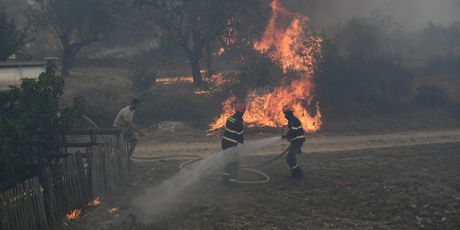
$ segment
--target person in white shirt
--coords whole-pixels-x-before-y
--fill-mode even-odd
[[[121,130],[123,137],[127,140],[129,147],[129,156],[131,156],[137,144],[137,140],[133,132],[134,131],[138,133],[139,135],[144,136],[143,132],[133,123],[133,118],[136,110],[141,101],[137,98],[133,98],[128,106],[120,110],[113,123],[113,127]]]

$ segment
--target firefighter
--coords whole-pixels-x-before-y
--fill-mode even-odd
[[[223,150],[231,148],[244,143],[243,119],[243,115],[247,107],[242,103],[235,104],[235,114],[227,118],[226,124],[224,128],[221,145]],[[237,180],[237,175],[239,168],[239,156],[237,151],[230,151],[224,153],[225,164],[223,169],[222,178],[223,182],[227,183],[229,182],[234,184]]]
[[[285,117],[288,121],[287,129],[288,131],[282,136],[290,142],[287,158],[287,164],[289,165],[291,173],[291,178],[300,179],[304,177],[303,173],[296,161],[296,155],[301,153],[301,148],[305,140],[304,130],[300,121],[294,114],[292,107],[288,106],[283,106],[283,112]]]

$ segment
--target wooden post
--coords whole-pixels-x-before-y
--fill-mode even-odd
[[[58,213],[58,208],[56,202],[56,196],[54,187],[53,182],[53,180],[50,168],[46,168],[41,171],[40,180],[40,182],[43,188],[43,195],[44,209],[46,213],[46,221],[51,229],[55,228],[56,225],[60,216]]]

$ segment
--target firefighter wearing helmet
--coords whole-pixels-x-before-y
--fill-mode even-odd
[[[231,148],[244,143],[243,119],[243,115],[246,109],[245,104],[241,103],[235,104],[235,113],[227,119],[223,134],[222,139],[221,145],[223,150]],[[235,183],[237,180],[237,175],[239,168],[239,156],[237,151],[230,151],[225,153],[224,157],[226,162],[223,170],[222,177],[223,182],[229,183]]]
[[[300,121],[294,114],[293,108],[290,106],[283,106],[283,112],[285,117],[288,121],[287,129],[288,131],[282,136],[290,142],[287,158],[287,164],[289,165],[291,172],[291,177],[295,179],[300,179],[304,177],[303,173],[296,161],[296,155],[301,153],[301,148],[305,140],[304,130]]]

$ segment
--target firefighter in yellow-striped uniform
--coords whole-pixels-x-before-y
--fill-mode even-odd
[[[292,107],[288,106],[283,106],[283,112],[285,117],[288,121],[288,129],[287,133],[282,136],[290,142],[289,150],[287,157],[287,164],[289,165],[291,172],[291,177],[295,179],[300,179],[304,177],[304,175],[296,160],[296,155],[301,153],[301,148],[305,140],[305,136],[304,131],[302,125],[300,121],[294,114]]]
[[[242,103],[238,103],[235,107],[235,113],[227,119],[222,138],[222,143],[221,141],[222,149],[225,150],[231,148],[244,143],[243,119],[243,115],[246,109],[245,105]],[[222,178],[223,182],[227,182],[234,183],[237,181],[237,176],[239,169],[239,155],[237,151],[230,151],[225,153],[224,157],[226,162],[223,171]]]

